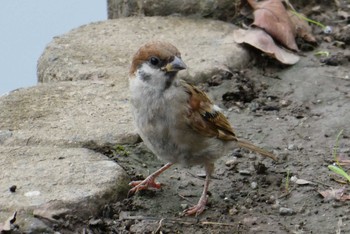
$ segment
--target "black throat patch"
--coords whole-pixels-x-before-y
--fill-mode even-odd
[[[169,89],[172,84],[174,80],[177,73],[178,72],[169,72],[167,73],[166,74],[166,80],[164,90]]]
[[[149,81],[151,79],[151,75],[144,72],[145,71],[141,71],[139,72],[140,74],[139,73],[141,80],[145,81]]]

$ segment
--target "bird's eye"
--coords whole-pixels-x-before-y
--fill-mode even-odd
[[[160,60],[156,57],[151,57],[150,59],[150,63],[155,66],[159,64]]]

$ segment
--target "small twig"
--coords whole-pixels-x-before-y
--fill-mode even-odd
[[[337,78],[346,80],[350,80],[350,77],[346,76],[338,76],[330,75],[322,74],[322,76],[332,78]]]
[[[193,205],[190,200],[183,195],[179,194],[177,195],[179,196],[183,199],[188,202],[192,205]]]
[[[342,220],[341,216],[338,221],[337,226],[336,234],[341,234]]]
[[[206,176],[203,172],[203,174],[198,174],[197,172],[197,175],[194,174],[188,171],[187,172],[188,174],[200,180],[203,180],[204,181]],[[221,180],[223,179],[219,177],[214,175],[211,175],[210,179],[213,180]]]
[[[139,215],[141,216],[126,216],[121,218],[121,220],[159,220],[159,224],[156,230],[155,229],[155,233],[159,233],[160,229],[163,225],[163,224],[167,222],[188,225],[200,224],[203,225],[213,225],[230,226],[234,226],[237,224],[231,223],[226,223],[210,221],[198,221],[198,219],[196,219],[192,221],[186,221],[182,219],[174,218],[162,218],[160,219],[156,217],[149,217],[143,216]]]
[[[324,28],[325,30],[326,26],[319,22],[308,18],[299,13],[294,10],[291,10],[291,12],[299,18],[308,22],[316,25],[322,28],[323,30]]]
[[[160,232],[162,225],[162,224],[164,220],[164,218],[162,218],[159,222],[159,224],[157,228],[154,232],[156,234],[161,233],[161,230]]]
[[[205,180],[205,177],[199,176],[192,173],[188,171],[186,172],[193,177],[201,180]]]
[[[179,219],[173,218],[172,219],[166,218],[162,218],[160,219],[157,217],[141,216],[143,215],[129,216],[130,215],[119,218],[121,220],[149,220],[154,221],[159,220],[163,220],[162,222],[162,226],[164,222],[180,223],[184,224],[191,225],[198,223],[198,221],[196,220],[192,222],[188,221],[184,221],[183,219]]]
[[[332,186],[319,181],[313,180],[312,182],[322,185],[326,187],[331,188]]]
[[[34,137],[32,136],[31,136],[27,139],[26,144],[27,147],[29,145],[29,141]]]
[[[337,157],[337,153],[339,146],[339,139],[343,132],[343,129],[341,129],[337,135],[335,145],[333,148],[333,158],[336,163],[338,166],[339,167],[341,168]]]
[[[207,225],[213,225],[228,226],[236,226],[236,224],[232,223],[225,223],[217,222],[203,221],[204,222],[200,222],[200,224]]]
[[[288,194],[289,190],[289,185],[290,175],[290,171],[288,168],[286,178],[285,188],[285,190]]]
[[[129,215],[129,212],[121,212],[119,215],[119,219],[122,220],[157,220],[160,218],[146,216],[140,215],[134,215],[136,216]]]
[[[294,189],[295,188],[290,188],[292,189],[288,189],[290,190],[286,192],[288,193],[285,193],[279,196],[278,199],[284,198],[290,195],[291,193]]]

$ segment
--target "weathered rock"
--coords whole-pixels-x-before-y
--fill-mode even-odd
[[[31,88],[18,90],[0,98],[0,189],[0,223],[15,210],[19,211],[17,222],[23,231],[42,233],[47,232],[51,228],[31,216],[35,215],[45,220],[51,220],[62,215],[71,214],[82,216],[97,214],[100,206],[116,199],[118,195],[118,190],[126,189],[126,174],[115,162],[111,161],[105,156],[77,146],[98,150],[118,144],[131,143],[138,141],[138,136],[134,131],[129,109],[126,81],[115,82],[107,81],[93,82],[89,81],[48,83]],[[11,192],[9,188],[15,185],[17,191]]]
[[[5,96],[0,99],[0,144],[15,146],[38,145],[46,146],[51,145],[69,147],[80,147],[93,148],[97,146],[134,143],[138,140],[138,136],[135,132],[131,117],[128,101],[127,84],[122,78],[120,81],[112,83],[107,81],[95,82],[88,81],[72,82],[64,82],[44,84],[31,88],[13,92],[9,95]]]
[[[75,213],[80,216],[85,217],[98,212],[101,206],[112,200],[117,199],[121,192],[125,192],[127,188],[127,176],[123,169],[105,156],[87,149],[77,148],[65,148],[50,146],[44,147],[33,147],[29,146],[15,147],[10,147],[0,146],[1,171],[0,178],[0,186],[2,190],[0,194],[0,203],[1,211],[0,220],[4,220],[5,217],[17,210],[18,212],[16,223],[23,227],[28,225],[28,220],[33,214],[39,218],[43,218],[46,220],[52,220],[59,219],[60,215]],[[8,188],[15,184],[17,188],[15,192],[11,192]],[[38,228],[43,228],[40,224]]]
[[[108,18],[111,19],[140,15],[149,16],[167,16],[171,15],[194,16],[201,17],[218,19],[226,21],[231,20],[235,15],[237,11],[236,8],[238,1],[230,0],[176,0],[178,1],[170,0],[127,0],[129,1],[121,0],[107,0],[108,8]]]
[[[280,215],[287,216],[294,215],[295,213],[295,211],[293,209],[284,207],[280,207],[279,212]]]
[[[47,47],[38,62],[38,78],[40,82],[80,80],[97,80],[110,79],[114,80],[123,78],[127,80],[130,63],[133,55],[140,46],[148,41],[156,39],[170,41],[182,52],[183,59],[189,68],[179,73],[181,77],[196,83],[206,80],[219,72],[242,67],[250,60],[247,52],[233,41],[233,35],[234,25],[219,21],[199,19],[191,19],[176,17],[131,17],[95,23],[78,28],[64,35],[55,38]]]

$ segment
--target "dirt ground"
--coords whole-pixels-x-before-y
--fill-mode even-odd
[[[323,198],[318,192],[345,187],[345,194],[350,193],[348,184],[342,184],[338,180],[344,180],[326,167],[333,163],[332,149],[336,144],[337,135],[342,129],[337,154],[342,159],[350,160],[350,92],[350,54],[348,50],[350,42],[349,17],[344,18],[335,12],[340,9],[349,13],[349,7],[335,7],[328,9],[321,4],[319,9],[306,8],[307,16],[325,24],[334,26],[334,34],[326,35],[315,27],[314,33],[320,43],[316,47],[300,42],[299,46],[303,49],[301,61],[293,66],[284,66],[252,49],[255,59],[246,69],[219,74],[206,83],[201,85],[226,112],[239,137],[247,139],[267,149],[272,150],[278,155],[278,163],[247,151],[238,149],[218,160],[209,191],[209,203],[204,213],[197,217],[182,217],[182,210],[197,202],[202,191],[204,180],[202,168],[185,168],[174,166],[159,177],[158,181],[164,185],[159,191],[143,191],[129,198],[106,205],[99,216],[84,220],[68,217],[64,225],[57,226],[57,231],[64,233],[350,233],[350,211],[349,202]],[[104,153],[118,162],[128,173],[133,180],[143,178],[163,165],[141,142],[137,145],[112,147],[104,149]],[[290,180],[292,176],[312,182],[308,184],[299,184]],[[330,53],[328,57],[314,55],[318,51],[326,51]],[[349,170],[349,165],[342,168]]]

